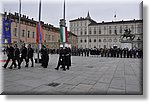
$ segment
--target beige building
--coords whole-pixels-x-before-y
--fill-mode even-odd
[[[31,19],[27,16],[26,15],[22,15],[21,20],[20,38],[20,42],[23,43],[29,44],[28,43],[32,44],[32,46],[36,48],[37,47],[36,40],[36,24],[39,23],[32,18]],[[60,37],[60,29],[50,24],[45,24],[45,23],[41,21],[43,31],[45,40],[44,42],[47,47],[51,49],[58,49],[59,47],[60,41],[59,43]],[[7,14],[6,11],[4,15],[7,15],[11,20],[11,43],[18,43],[18,29],[19,23],[18,18],[19,20],[19,14],[17,13],[13,14],[11,13]],[[75,41],[77,37],[78,36],[74,36],[76,35],[72,33],[69,33],[70,35],[68,39],[72,39],[73,40],[69,40],[69,43],[73,45],[71,46],[76,46],[76,41]]]
[[[87,17],[83,18],[83,17],[77,19],[71,20],[70,21],[70,31],[76,34],[77,36],[78,42],[77,44],[78,48],[95,48],[93,47],[100,48],[109,48],[114,46],[121,47],[122,47],[123,42],[122,44],[120,37],[124,32],[125,29],[129,29],[131,30],[131,34],[135,35],[135,37],[133,41],[132,42],[132,47],[141,48],[142,48],[143,30],[143,20],[134,20],[136,19],[125,21],[117,21],[107,22],[101,21],[103,22],[98,23],[92,19],[91,18],[88,11]]]

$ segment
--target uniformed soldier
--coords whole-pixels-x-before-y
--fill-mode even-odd
[[[27,48],[26,48],[24,43],[21,47],[20,51],[21,51],[20,66],[22,65],[21,64],[23,61],[24,59],[26,63],[26,65],[25,67],[27,67],[27,58],[26,60],[27,54]],[[22,67],[20,67],[20,68],[21,68]]]
[[[69,66],[71,66],[71,60],[69,48],[65,47],[65,66],[67,66],[67,70],[69,70]]]
[[[14,49],[10,43],[9,47],[8,45],[6,49],[7,56],[7,60],[3,67],[6,68],[8,64],[11,59],[13,60],[14,55],[13,57],[13,55]]]
[[[27,63],[26,67],[28,67],[29,63],[29,59],[30,59],[32,63],[31,67],[34,67],[34,63],[33,58],[34,51],[31,47],[31,44],[28,45],[27,53],[27,57],[26,60],[27,58]]]
[[[48,52],[46,46],[42,45],[41,51],[41,55],[42,65],[43,68],[47,68],[49,60],[49,57]]]
[[[11,66],[8,68],[12,69],[13,64],[15,68],[17,65],[16,64],[16,60],[18,64],[18,70],[20,67],[20,52],[18,46],[17,48],[17,44],[14,45],[13,60]]]
[[[123,51],[122,48],[120,48],[120,56],[122,59],[122,55]]]
[[[61,48],[60,46],[59,54],[59,58],[57,66],[57,67],[54,69],[59,70],[60,65],[62,65],[63,71],[66,71],[65,66],[65,51],[62,46]]]

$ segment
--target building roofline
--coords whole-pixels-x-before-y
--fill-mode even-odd
[[[111,24],[116,24],[120,23],[118,24],[123,23],[129,23],[133,22],[138,23],[139,22],[143,22],[143,19],[138,20],[132,19],[134,20],[129,20],[123,21],[125,20],[119,21],[106,22],[102,21],[101,23],[92,24],[92,23],[88,25],[91,26],[98,25]]]

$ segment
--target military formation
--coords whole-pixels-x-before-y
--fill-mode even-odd
[[[60,47],[60,49],[58,49],[52,53],[56,52],[55,53],[55,54],[59,54],[59,59],[56,67],[55,70],[59,70],[60,69],[64,71],[69,70],[71,66],[71,56],[80,56],[103,57],[108,57],[125,58],[143,58],[143,50],[141,49],[131,48],[133,49],[125,48],[124,49],[115,47],[111,48],[96,48],[96,47],[92,49],[86,48],[85,49],[81,48],[72,48],[72,49],[68,47]],[[28,44],[27,48],[24,43],[23,45],[22,43],[20,50],[17,45],[15,43],[13,47],[11,44],[5,49],[5,53],[7,54],[7,58],[6,62],[3,67],[6,68],[7,68],[9,62],[12,60],[12,63],[11,63],[9,68],[12,69],[18,67],[18,69],[20,69],[23,61],[25,62],[25,67],[29,67],[29,62],[31,62],[31,67],[34,67],[34,62],[37,62],[35,61],[34,60],[34,52],[36,52],[31,46],[31,44]],[[49,56],[50,50],[45,47],[47,46],[42,45],[40,50],[39,52],[41,53],[41,57],[40,61],[41,65],[43,68],[47,68],[48,66],[49,60]]]
[[[73,57],[74,56],[85,56],[89,57],[87,56],[92,56],[92,57],[96,56],[99,57],[97,56],[104,57],[110,57],[125,58],[142,58],[143,56],[143,50],[141,49],[132,48],[132,49],[127,48],[121,49],[123,48],[117,48],[113,47],[115,48],[108,48],[110,49],[106,48],[92,48],[94,49],[90,48],[92,49],[87,48],[83,49],[84,48],[73,48],[71,53]]]
[[[7,46],[5,50],[6,55],[7,53],[7,58],[6,62],[3,67],[6,68],[7,68],[9,62],[10,62],[11,59],[12,61],[12,62],[10,66],[9,68],[8,66],[8,68],[12,69],[18,67],[19,70],[21,67],[22,62],[24,61],[26,63],[25,66],[26,67],[30,66],[29,65],[29,61],[31,61],[31,67],[34,67],[34,51],[32,47],[31,48],[31,44],[28,44],[28,47],[25,46],[25,44],[22,44],[20,50],[17,45],[18,44],[14,44],[14,46],[11,45],[11,44]],[[40,65],[44,68],[47,68],[49,60],[48,51],[47,53],[47,49],[43,44],[42,47],[40,51],[41,53],[41,64],[43,65]]]

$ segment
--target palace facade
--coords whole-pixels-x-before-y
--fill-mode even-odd
[[[131,34],[135,35],[135,37],[133,41],[132,42],[132,48],[142,48],[143,46],[143,20],[134,20],[136,19],[126,21],[122,20],[123,21],[117,21],[107,22],[103,21],[99,23],[98,23],[92,19],[91,18],[89,13],[88,11],[87,17],[83,18],[84,17],[77,18],[79,19],[70,20],[70,31],[77,35],[77,44],[78,48],[95,48],[93,47],[100,48],[109,48],[114,46],[121,47],[123,43],[121,41],[120,36],[125,33],[124,32],[125,29],[129,29],[131,30]]]

